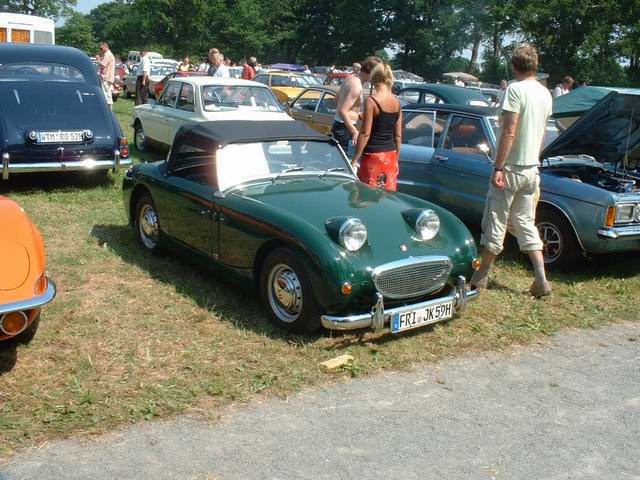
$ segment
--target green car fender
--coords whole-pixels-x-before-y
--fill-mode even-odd
[[[235,241],[249,247],[238,261],[244,261],[244,265],[233,265],[232,268],[251,267],[256,274],[256,282],[259,277],[258,273],[261,265],[271,251],[280,246],[287,246],[298,252],[299,257],[306,267],[308,272],[316,300],[327,311],[337,311],[345,307],[351,299],[341,293],[342,284],[353,276],[352,268],[344,254],[344,249],[330,238],[327,232],[320,230],[308,222],[282,209],[243,197],[231,194],[220,202],[223,214],[227,219],[232,214],[231,223],[236,231],[242,230],[240,235],[245,238],[234,237]],[[225,241],[221,235],[221,244]]]

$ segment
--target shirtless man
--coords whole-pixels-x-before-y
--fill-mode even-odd
[[[353,75],[347,78],[341,87],[338,96],[337,108],[332,129],[332,136],[338,142],[349,157],[355,152],[355,146],[357,142],[358,134],[358,130],[355,125],[358,121],[362,102],[363,82],[368,81],[372,70],[379,64],[383,63],[381,59],[374,56],[370,56],[365,59],[357,75]]]

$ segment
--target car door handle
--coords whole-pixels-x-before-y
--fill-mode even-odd
[[[206,207],[199,207],[198,212],[199,215],[205,217],[210,216],[212,212],[212,211],[210,208]]]
[[[448,157],[441,155],[434,155],[434,159],[440,162],[444,162],[448,161]]]
[[[314,118],[313,117],[311,114],[307,114],[306,113],[305,118],[310,119]]]

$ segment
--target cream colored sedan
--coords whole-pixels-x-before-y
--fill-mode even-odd
[[[184,124],[220,120],[241,120],[262,121],[271,120],[294,121],[287,115],[269,87],[256,82],[236,79],[227,79],[211,77],[181,77],[170,80],[157,102],[135,106],[133,116],[134,142],[137,149],[142,151],[153,145],[166,150],[170,147],[177,132]]]

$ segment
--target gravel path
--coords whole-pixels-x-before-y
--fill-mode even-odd
[[[52,443],[40,450],[21,452],[8,463],[0,466],[0,480],[37,479],[221,479],[403,479],[557,479],[640,480],[640,324],[624,324],[597,331],[574,331],[563,333],[545,345],[507,354],[478,355],[422,367],[409,374],[390,373],[320,390],[308,390],[284,402],[273,399],[246,409],[226,412],[218,425],[209,425],[189,416],[170,421],[142,423],[95,440],[71,440]]]

